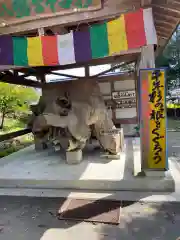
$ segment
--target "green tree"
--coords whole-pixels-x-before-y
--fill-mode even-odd
[[[29,109],[29,104],[38,99],[38,95],[35,89],[31,88],[23,87],[24,86],[13,85],[5,83],[0,83],[0,110],[1,116],[0,129],[3,129],[5,117],[9,114],[21,112],[27,113]]]
[[[167,45],[165,49],[161,55],[157,57],[156,62],[156,66],[159,67],[166,67],[167,69],[167,82],[168,88],[169,90],[174,88],[176,87],[180,87],[180,27],[178,27],[174,33],[172,37]]]

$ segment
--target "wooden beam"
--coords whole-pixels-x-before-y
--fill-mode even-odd
[[[133,79],[135,75],[133,74],[135,73],[126,73],[124,74],[119,74],[103,76],[96,77],[96,80],[102,82],[112,81],[127,80],[133,76]],[[44,84],[44,86],[54,86],[59,85],[59,82],[51,82]],[[88,79],[92,79],[95,77],[91,77]]]
[[[67,77],[75,79],[79,78],[83,78],[85,77],[81,77],[73,75],[61,73],[56,73],[58,72],[56,72],[51,71],[46,74],[50,74],[60,76]]]
[[[173,34],[177,29],[179,25],[179,19],[176,25],[176,28],[172,30],[171,35],[170,35],[168,39],[167,37],[167,41],[166,44],[162,47],[161,48],[159,52],[157,53],[162,54],[162,52],[163,52],[166,45],[169,41],[171,38]]]
[[[131,61],[131,62],[120,64],[117,65],[110,68],[109,69],[92,76],[89,75],[89,77],[85,76],[86,77],[79,77],[73,78],[73,77],[69,80],[80,79],[88,79],[86,78],[92,79],[96,78],[98,80],[99,78],[101,82],[106,81],[108,80],[106,79],[110,79],[107,77],[110,77],[112,81],[112,77],[114,79],[114,75],[113,75],[105,76],[104,75],[116,69],[129,64],[133,63],[135,61]],[[118,76],[118,80],[122,75],[118,74],[115,75],[116,76]],[[58,72],[57,75],[61,75],[61,73],[59,74]],[[124,75],[122,76],[126,76],[126,74],[122,74]],[[52,82],[48,83],[46,84],[51,84]],[[129,77],[129,72],[128,75]],[[64,80],[66,79],[61,79]],[[55,83],[54,81],[53,83]]]
[[[123,13],[130,12],[128,11],[133,11],[140,8],[140,1],[138,0],[105,0],[104,3],[103,8],[97,11],[81,12],[76,13],[72,14],[58,16],[54,14],[54,16],[50,18],[42,19],[37,19],[21,23],[1,27],[1,34],[13,34],[21,32],[30,31],[34,30],[33,29],[50,27],[59,25],[60,26],[71,26],[76,25],[80,23],[84,23],[97,21],[101,20],[110,19]]]
[[[118,55],[113,56],[105,57],[101,59],[94,59],[88,62],[83,63],[78,63],[65,65],[59,66],[51,66],[35,67],[35,70],[40,71],[41,71],[47,74],[48,73],[51,71],[54,71],[71,69],[83,67],[88,64],[90,66],[95,66],[107,64],[116,63],[127,62],[132,61],[136,61],[141,52],[141,49],[139,48],[135,49],[132,49],[127,51],[123,51]]]
[[[155,20],[157,19],[161,21],[168,22],[172,24],[176,24],[177,22],[177,18],[176,17],[165,14],[163,14],[160,12],[153,11],[153,15]]]
[[[128,65],[134,62],[135,61],[129,61],[131,62],[121,64],[117,64],[117,65],[112,67],[109,69],[99,73],[95,75],[91,76],[91,78],[100,77],[103,75],[104,75],[112,71],[117,69],[126,65]]]
[[[22,129],[24,130],[20,130],[15,132],[8,133],[3,135],[0,135],[0,142],[2,142],[6,140],[13,139],[13,138],[25,135],[32,132],[31,131],[30,129]]]
[[[159,5],[165,8],[171,9],[176,11],[179,10],[180,10],[180,2],[176,1],[169,0],[171,1],[165,0],[152,0],[152,5]]]
[[[154,5],[156,4],[152,5],[153,9],[153,12],[156,12],[158,14],[162,14],[166,16],[171,16],[178,19],[180,18],[180,11],[173,9],[161,6],[162,5]]]
[[[169,34],[163,32],[159,30],[157,30],[157,33],[158,37],[162,37],[168,39],[169,39],[171,31]]]
[[[140,59],[137,73],[139,74],[139,71],[140,69],[155,68],[155,60],[154,49],[154,45],[150,45],[142,47],[142,51]]]
[[[151,4],[152,0],[141,0],[141,6],[143,7],[152,5]]]
[[[170,22],[160,20],[155,18],[154,20],[155,24],[155,26],[162,26],[168,29],[172,30],[174,28],[174,24],[173,24]]]
[[[168,34],[171,34],[172,29],[170,30],[162,26],[156,26],[156,30],[163,33],[168,36],[170,35]]]
[[[27,86],[31,87],[40,88],[42,87],[41,83],[32,80],[28,80],[26,79],[22,76],[15,76],[12,74],[13,75],[5,74],[1,74],[0,77],[0,81],[6,83],[18,85]]]

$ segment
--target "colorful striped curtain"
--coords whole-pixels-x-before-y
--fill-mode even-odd
[[[85,62],[94,59],[101,58],[118,54],[122,51],[126,51],[130,49],[137,48],[151,44],[157,44],[157,37],[152,14],[152,9],[141,9],[137,11],[121,15],[119,18],[102,24],[94,24],[85,31],[73,31],[65,35],[30,37],[22,37],[0,36],[0,65],[31,66],[47,66],[72,64],[78,62]]]

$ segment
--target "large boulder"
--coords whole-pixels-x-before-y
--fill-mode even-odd
[[[90,138],[92,130],[103,148],[113,154],[117,154],[119,150],[120,139],[119,135],[114,133],[115,126],[109,116],[102,96],[97,81],[93,80],[79,80],[75,81],[71,81],[59,83],[47,84],[43,90],[43,95],[39,103],[35,107],[31,108],[33,112],[33,116],[31,122],[32,131],[37,138],[41,138],[45,142],[49,141],[53,142],[54,140],[59,141],[60,145],[67,151],[72,151],[78,149],[83,149],[88,139]],[[66,144],[61,143],[65,140]]]

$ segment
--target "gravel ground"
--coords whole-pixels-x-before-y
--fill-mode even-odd
[[[136,240],[144,239],[149,240],[176,240],[180,235],[180,203],[154,204],[156,203],[139,203],[123,202],[119,226],[100,224],[95,224],[71,221],[61,221],[57,219],[56,212],[59,207],[59,199],[42,198],[10,197],[0,197],[0,240],[36,240],[40,239],[44,240],[42,237],[45,232],[50,231],[55,231],[55,237],[51,238],[46,238],[45,240],[72,240],[79,240],[85,234],[87,240],[91,239],[94,240]]]

